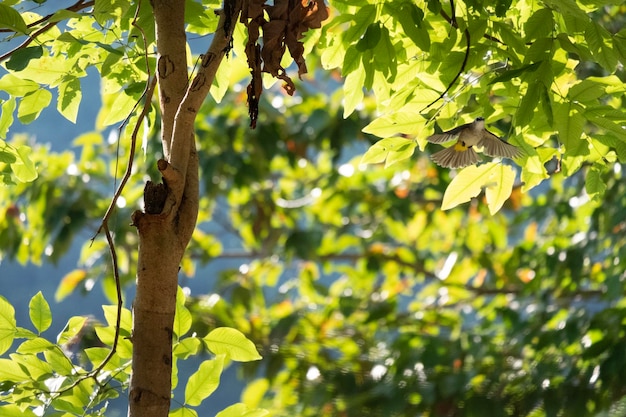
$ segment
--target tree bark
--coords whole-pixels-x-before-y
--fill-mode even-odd
[[[196,115],[208,93],[216,72],[230,44],[235,23],[241,7],[241,0],[229,0],[228,16],[221,12],[218,28],[193,80],[188,82],[184,12],[185,0],[152,0],[155,21],[158,59],[157,73],[162,117],[161,134],[164,158],[157,163],[164,183],[147,182],[144,193],[145,211],[136,211],[131,218],[139,236],[139,250],[136,297],[133,304],[133,370],[129,393],[129,417],[166,417],[169,413],[171,393],[172,335],[179,266],[196,224],[199,198],[198,160],[195,143],[194,124]]]

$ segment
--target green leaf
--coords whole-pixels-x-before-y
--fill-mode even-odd
[[[491,185],[487,184],[485,192],[488,207],[491,215],[493,215],[498,212],[506,200],[510,197],[513,187],[516,175],[514,169],[510,166],[502,164],[497,164],[500,165],[496,168],[492,178],[494,181]]]
[[[0,296],[0,354],[2,354],[8,350],[12,344],[17,329],[16,328],[15,311],[13,307],[4,297]]]
[[[269,411],[262,409],[251,409],[246,405],[242,403],[238,403],[230,406],[216,414],[216,417],[264,417],[270,415]]]
[[[442,210],[448,210],[468,201],[479,195],[483,188],[491,189],[488,204],[491,214],[496,213],[510,195],[515,176],[515,172],[509,167],[504,167],[501,163],[491,162],[478,166],[471,166],[461,170],[451,182],[445,192],[442,204]]]
[[[385,167],[387,167],[398,161],[408,158],[413,154],[414,150],[417,145],[415,141],[400,137],[392,137],[380,140],[370,147],[366,153],[362,157],[360,163],[365,164],[372,164],[386,162]]]
[[[34,354],[42,352],[48,349],[56,348],[56,345],[46,339],[39,337],[35,337],[37,338],[27,340],[20,344],[16,351],[19,353],[28,354]]]
[[[201,363],[197,371],[189,377],[185,390],[185,403],[192,406],[197,406],[201,404],[203,400],[213,393],[219,385],[221,374],[223,370],[225,355],[220,353],[215,359],[207,360]]]
[[[74,123],[76,123],[79,107],[82,97],[81,85],[79,79],[75,77],[68,77],[68,80],[63,81],[58,88],[58,93],[57,110],[68,120]]]
[[[74,373],[74,368],[70,359],[65,355],[61,349],[49,349],[44,351],[44,356],[47,362],[51,365],[55,372],[61,375],[70,375]]]
[[[568,92],[568,96],[571,101],[587,102],[592,101],[597,99],[605,94],[605,87],[601,84],[592,80],[586,79],[579,82],[571,87]]]
[[[185,297],[183,291],[179,286],[177,293],[176,302],[176,309],[174,322],[174,326],[173,330],[175,335],[180,338],[188,332],[191,327],[192,323],[192,317],[190,312],[185,306]]]
[[[586,175],[585,182],[585,189],[591,198],[596,201],[601,201],[603,197],[607,187],[601,176],[601,170],[595,165],[593,165]]]
[[[384,74],[390,82],[393,82],[397,73],[397,65],[395,48],[391,40],[388,29],[385,26],[381,26],[381,36],[380,40],[374,49],[374,63],[376,69]]]
[[[530,73],[534,72],[538,69],[542,62],[536,62],[531,64],[525,65],[519,68],[506,71],[502,73],[489,82],[489,86],[490,85],[500,82],[505,82],[518,77],[526,73]]]
[[[4,417],[38,417],[30,408],[23,409],[25,408],[19,406],[15,404],[4,405],[0,406],[0,415]]]
[[[365,82],[366,74],[362,66],[360,64],[359,67],[346,76],[343,87],[344,95],[344,106],[343,117],[346,118],[363,102],[364,95],[363,88]]]
[[[376,15],[376,6],[369,4],[359,8],[359,9],[354,15],[352,21],[354,23],[345,33],[344,38],[344,42],[351,43],[358,39],[360,39],[369,27],[375,21]]]
[[[17,116],[21,123],[28,124],[37,119],[43,109],[47,107],[50,103],[53,95],[47,89],[39,89],[30,93],[23,97],[19,104]]]
[[[527,41],[551,36],[554,29],[554,21],[552,9],[543,8],[536,11],[526,22],[524,26]]]
[[[184,407],[171,411],[168,416],[169,417],[198,417],[198,415],[196,411],[190,408]]]
[[[383,138],[397,134],[402,133],[409,135],[414,135],[422,132],[424,125],[424,121],[422,117],[416,116],[415,112],[407,111],[400,111],[382,116],[374,120],[363,129],[363,132],[372,134]]]
[[[231,360],[244,362],[258,360],[262,359],[252,341],[246,338],[244,334],[234,328],[221,327],[215,329],[205,336],[204,340],[208,348],[216,355],[222,354],[226,354]]]
[[[2,104],[0,112],[0,139],[6,139],[9,129],[13,123],[14,119],[13,114],[16,107],[16,101],[14,97],[11,97]],[[0,144],[0,149],[4,150],[4,140]]]
[[[173,355],[181,359],[186,359],[190,356],[195,355],[199,353],[202,346],[202,340],[197,337],[187,337],[174,344],[173,351]]]
[[[118,94],[109,108],[104,107],[102,108],[100,117],[104,116],[102,120],[102,126],[108,126],[121,121],[126,118],[134,106],[137,100],[133,97],[123,92]]]
[[[21,71],[26,68],[31,60],[40,58],[43,54],[43,50],[42,46],[39,45],[30,47],[21,48],[12,53],[10,59],[6,63],[6,68],[14,71]]]
[[[611,37],[610,33],[602,26],[593,20],[590,20],[585,31],[585,38],[588,43],[590,51],[599,64],[607,70],[612,71],[614,70],[617,63],[617,57],[613,50],[605,41],[605,39],[610,39]]]
[[[34,164],[29,156],[31,152],[31,148],[25,145],[21,145],[16,149],[17,155],[17,159],[15,163],[11,164],[11,169],[19,181],[24,183],[34,181],[38,176],[38,174]]]
[[[81,316],[74,316],[69,319],[67,323],[62,332],[58,335],[57,339],[57,343],[61,345],[67,343],[81,331],[87,320],[87,317]]]
[[[526,93],[521,100],[515,116],[515,123],[519,126],[527,126],[533,118],[536,107],[539,100],[541,90],[540,88],[542,83],[530,81],[528,85]]]
[[[39,291],[36,295],[31,298],[29,305],[29,313],[31,321],[39,333],[43,332],[49,328],[52,322],[52,316],[49,304],[45,299],[41,291]]]
[[[561,104],[555,105],[554,121],[555,127],[559,134],[559,138],[564,145],[566,154],[571,156],[586,155],[589,153],[587,143],[581,138],[585,122],[585,118],[581,115],[571,103]]]
[[[4,91],[12,96],[17,97],[22,97],[31,92],[36,91],[40,88],[39,84],[27,79],[22,79],[10,73],[0,78],[0,90]]]
[[[111,327],[115,327],[117,318],[117,311],[118,307],[115,305],[103,305],[102,307],[107,324]],[[122,308],[121,311],[120,325],[120,329],[124,330],[130,334],[132,327],[132,312],[126,308]]]
[[[6,5],[0,3],[0,28],[6,29],[23,34],[28,34],[30,31],[28,27],[19,12],[12,8]]]
[[[22,382],[30,379],[28,375],[17,362],[11,359],[0,359],[0,381]]]

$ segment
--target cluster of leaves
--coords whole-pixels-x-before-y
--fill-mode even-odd
[[[507,8],[477,2],[457,5],[456,10],[446,9],[446,5],[437,1],[427,1],[427,9],[410,2],[398,0],[359,7],[348,2],[334,2],[342,14],[326,26],[321,64],[326,68],[340,68],[344,77],[345,114],[350,114],[363,99],[363,86],[374,93],[380,116],[363,130],[385,139],[365,155],[364,162],[386,162],[387,166],[411,156],[417,147],[424,151],[427,136],[433,132],[433,119],[446,130],[481,115],[507,135],[509,140],[523,149],[525,155],[518,160],[523,193],[530,190],[550,176],[545,164],[556,158],[567,175],[573,174],[584,164],[593,164],[595,171],[608,170],[617,159],[623,162],[626,157],[624,125],[626,114],[622,109],[623,81],[620,77],[621,65],[626,59],[626,29],[613,19],[619,7],[592,2],[584,7],[572,1],[532,3],[516,2],[515,7]],[[470,200],[481,187],[496,183],[500,197],[489,200],[492,212],[496,212],[514,188],[510,171],[504,170],[494,175],[485,176],[483,170],[471,167],[458,173],[463,185],[474,183],[465,193],[450,191],[445,210]],[[592,194],[601,196],[595,173],[587,182]],[[436,109],[437,99],[445,90],[447,94]],[[462,85],[451,84],[461,74]]]
[[[107,400],[116,398],[125,391],[130,377],[132,352],[131,333],[132,322],[130,310],[123,309],[118,323],[116,306],[103,306],[106,324],[97,323],[85,316],[71,317],[63,330],[53,342],[43,335],[52,323],[52,314],[48,303],[40,291],[29,302],[29,313],[35,332],[17,326],[14,308],[5,299],[0,297],[0,352],[4,353],[11,348],[14,341],[24,339],[7,358],[0,358],[0,401],[5,404],[0,406],[0,412],[4,416],[24,416],[48,415],[55,411],[65,416],[105,416],[107,409]],[[204,360],[186,382],[182,406],[171,411],[170,415],[191,417],[199,415],[194,409],[213,393],[218,386],[222,372],[231,361],[246,362],[261,359],[253,343],[237,330],[223,327],[211,330],[205,337],[185,336],[190,330],[192,322],[191,315],[184,305],[185,297],[179,288],[174,333],[175,339],[173,347],[174,367],[181,360],[185,360],[207,349],[213,354],[213,358]],[[244,415],[263,417],[267,412],[238,403],[219,412],[218,417],[230,417]],[[178,377],[174,373],[173,388],[178,384]]]

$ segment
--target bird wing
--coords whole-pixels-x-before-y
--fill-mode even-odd
[[[431,159],[438,165],[445,168],[462,168],[470,165],[474,165],[480,161],[480,157],[478,155],[471,147],[463,151],[457,151],[454,146],[442,150],[432,155],[431,154]]]
[[[485,130],[482,138],[478,144],[478,146],[483,147],[483,151],[487,156],[514,158],[521,156],[522,154],[521,150],[515,146],[508,143],[502,140],[497,136],[487,130]]]
[[[442,143],[457,139],[461,131],[465,129],[470,127],[471,123],[468,123],[448,131],[432,135],[427,138],[427,141],[433,143]]]

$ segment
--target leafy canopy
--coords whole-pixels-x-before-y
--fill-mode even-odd
[[[211,92],[215,101],[206,102],[196,128],[203,185],[199,226],[181,270],[184,275],[213,280],[210,293],[179,298],[174,358],[181,361],[207,349],[214,354],[186,384],[184,404],[173,415],[195,415],[195,405],[211,394],[228,355],[211,343],[211,329],[233,326],[256,343],[264,359],[242,369],[256,380],[243,391],[242,402],[221,413],[238,416],[263,405],[279,415],[381,415],[554,416],[623,415],[625,374],[624,293],[626,206],[623,172],[626,115],[623,109],[626,38],[621,2],[573,1],[507,1],[426,2],[422,1],[330,1],[330,16],[321,31],[306,34],[303,56],[312,75],[291,98],[272,87],[260,98],[256,131],[250,131],[245,86],[249,81],[245,31],[238,25],[232,57],[223,64]],[[144,159],[124,194],[114,238],[127,250],[119,252],[123,281],[132,282],[137,238],[126,222],[143,189],[142,175],[156,176],[158,111],[154,107],[141,122],[133,111],[155,62],[149,1],[138,9],[127,1],[78,2],[44,21],[31,2],[3,2],[0,27],[20,41],[50,22],[57,22],[3,62],[0,160],[5,187],[0,189],[0,241],[2,257],[28,262],[57,261],[74,240],[93,230],[107,205],[113,177],[121,175],[132,128],[139,122]],[[95,391],[95,402],[105,400],[128,381],[128,343],[123,342],[105,368],[118,378],[96,391],[94,379],[77,380],[75,370],[89,372],[104,361],[108,348],[84,347],[85,363],[70,361],[58,347],[85,325],[84,317],[72,318],[57,340],[43,336],[49,319],[44,298],[36,294],[30,305],[33,331],[17,327],[12,305],[1,303],[0,347],[7,353],[2,412],[31,411],[43,401],[31,393],[47,393],[47,406],[81,416]],[[456,172],[437,168],[427,158],[435,149],[424,140],[437,128],[448,129],[483,115],[490,129],[522,149],[525,155],[513,162],[492,161]],[[74,139],[75,152],[53,152],[11,132],[18,124],[34,123],[51,106],[70,121],[78,120],[82,101],[81,82],[93,69],[100,75],[102,103],[92,130]],[[114,290],[103,241],[83,245],[77,270],[66,276],[56,293],[59,299],[97,279],[113,301]],[[214,2],[187,1],[189,35],[203,36],[215,30]],[[114,334],[109,308],[103,325],[93,332],[108,347]],[[209,263],[220,270],[216,280],[195,269]],[[50,378],[64,378],[63,393],[47,389]],[[239,340],[240,334],[229,334],[221,341]],[[115,129],[130,114],[124,128]],[[245,358],[257,359],[251,349]]]

